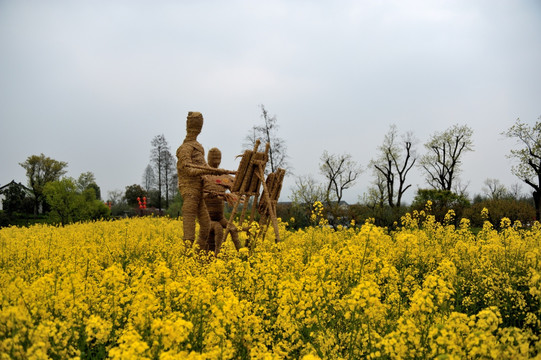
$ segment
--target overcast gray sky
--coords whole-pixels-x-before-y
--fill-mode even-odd
[[[541,0],[468,0],[446,1],[427,0],[277,1],[99,1],[0,1],[0,186],[14,179],[26,183],[25,171],[18,165],[30,155],[42,154],[68,163],[68,176],[78,177],[81,172],[93,171],[103,194],[136,183],[141,184],[143,171],[149,162],[150,142],[155,135],[164,134],[174,152],[185,136],[185,119],[188,111],[202,111],[206,121],[199,140],[205,148],[218,147],[223,151],[223,167],[236,170],[245,137],[252,126],[261,122],[260,103],[279,120],[279,136],[285,140],[295,175],[319,174],[319,159],[324,150],[334,153],[349,153],[365,168],[393,122],[401,134],[411,130],[418,139],[419,155],[430,135],[456,124],[468,124],[474,131],[475,152],[463,156],[462,183],[468,183],[470,196],[481,192],[485,178],[497,178],[507,186],[519,182],[510,172],[511,161],[505,157],[515,144],[499,135],[519,117],[532,125],[541,114]],[[355,186],[345,193],[345,200],[355,203],[373,178],[366,170]],[[417,187],[426,187],[421,170],[415,168],[410,177],[413,187],[406,198],[411,199]],[[288,177],[281,198],[286,201],[295,177]]]

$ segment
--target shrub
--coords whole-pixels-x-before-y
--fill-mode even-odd
[[[418,189],[417,193],[411,205],[411,209],[419,211],[423,210],[428,201],[431,201],[431,212],[435,217],[436,221],[442,222],[444,220],[445,216],[449,210],[453,210],[455,214],[455,219],[459,220],[463,216],[464,210],[470,206],[469,200],[465,197],[447,190],[423,189]]]
[[[519,221],[524,225],[530,226],[535,219],[535,209],[532,203],[526,200],[500,199],[491,200],[489,199],[474,204],[469,208],[465,210],[463,216],[471,220],[472,227],[482,227],[485,219],[494,224],[498,227],[502,218],[509,218],[511,222]],[[484,208],[488,209],[488,218],[485,218],[481,215]]]

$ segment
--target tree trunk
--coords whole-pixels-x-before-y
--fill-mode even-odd
[[[538,191],[534,191],[533,194],[533,201],[535,205],[535,220],[539,221],[540,216],[539,216],[541,212],[539,206],[540,208],[541,199],[541,195]]]

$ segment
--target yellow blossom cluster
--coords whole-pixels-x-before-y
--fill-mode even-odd
[[[315,201],[313,205],[312,204],[312,209],[311,213],[310,220],[313,225],[318,225],[323,226],[328,224],[328,221],[325,219],[324,214],[324,208],[323,204],[319,201]]]
[[[541,224],[528,228],[503,218],[499,232],[488,221],[480,231],[473,231],[465,218],[455,227],[452,212],[439,224],[430,213],[430,203],[424,211],[407,214],[393,232],[370,222],[334,230],[322,221],[323,205],[315,204],[313,226],[293,232],[286,230],[285,222],[279,225],[281,242],[275,243],[272,231],[254,247],[237,252],[229,239],[219,255],[194,250],[183,243],[181,219],[149,217],[73,224],[63,227],[37,225],[26,228],[13,227],[0,229],[0,359],[363,359],[527,359],[541,356]],[[241,242],[246,242],[250,235],[240,233]]]

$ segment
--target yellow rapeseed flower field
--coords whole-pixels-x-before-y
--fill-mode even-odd
[[[541,357],[540,331],[541,327],[541,226],[537,223],[528,230],[503,218],[501,231],[496,231],[489,222],[475,235],[465,219],[455,228],[451,212],[441,225],[424,212],[409,214],[403,218],[400,229],[391,231],[369,223],[333,230],[320,218],[320,205],[315,207],[312,227],[294,232],[288,231],[284,223],[280,224],[282,242],[275,244],[272,232],[252,250],[235,251],[229,239],[218,258],[186,247],[182,240],[182,220],[151,217],[81,223],[61,227],[38,225],[27,228],[5,228],[0,230],[0,359],[7,359],[361,359],[524,359]]]

